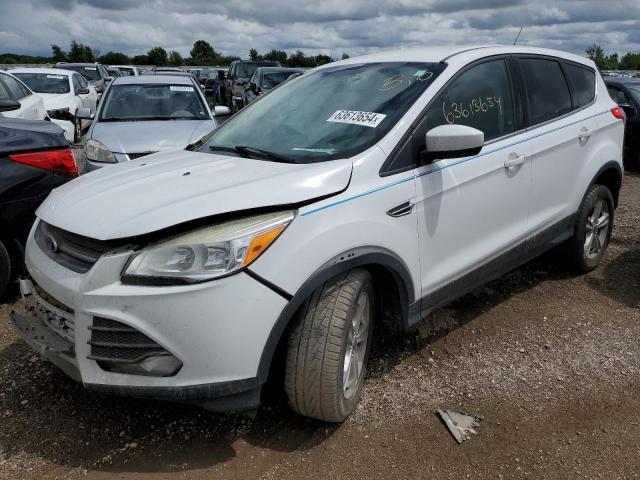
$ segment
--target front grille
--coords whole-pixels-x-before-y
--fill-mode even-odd
[[[150,151],[148,152],[131,153],[127,154],[130,160],[133,160],[141,157],[155,153],[157,152],[153,151]]]
[[[43,221],[40,221],[35,233],[35,239],[37,244],[44,253],[61,265],[69,269],[78,273],[86,273],[104,253],[114,248],[112,242],[96,240],[69,232],[50,225]]]
[[[91,353],[88,358],[99,362],[120,363],[137,363],[151,356],[157,356],[170,355],[170,353],[145,335],[134,328],[113,320],[94,316],[93,324],[90,328],[91,332],[91,338],[89,342],[91,346]]]

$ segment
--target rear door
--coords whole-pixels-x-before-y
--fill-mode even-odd
[[[599,167],[592,166],[600,162],[596,154],[599,132],[596,116],[600,113],[595,102],[595,71],[587,67],[553,57],[533,56],[523,56],[517,59],[525,88],[526,104],[525,112],[529,138],[532,150],[531,155],[532,181],[533,191],[530,216],[533,230],[543,235],[537,239],[543,244],[570,234],[573,228],[573,217],[584,194],[584,190],[591,179],[584,179],[591,172],[596,173]]]
[[[485,144],[480,154],[470,157],[437,161],[416,169],[416,200],[421,258],[421,270],[424,301],[423,313],[518,264],[524,250],[525,239],[529,231],[528,214],[530,197],[531,175],[528,144],[525,131],[519,127],[522,121],[520,103],[508,57],[493,57],[467,67],[445,86],[430,104],[422,124],[415,130],[413,141],[420,149],[424,149],[426,132],[433,127],[444,124],[463,124],[482,130],[485,135]]]

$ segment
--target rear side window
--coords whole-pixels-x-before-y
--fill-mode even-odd
[[[6,75],[3,75],[3,80],[5,84],[13,96],[16,100],[20,100],[30,95],[32,93],[28,90],[16,80],[10,76]]]
[[[444,124],[462,124],[484,131],[486,141],[511,133],[515,130],[514,125],[514,110],[508,73],[506,64],[504,60],[492,60],[472,67],[462,73],[447,86],[432,103],[427,114],[427,129]]]
[[[565,114],[571,111],[572,107],[569,87],[562,71],[560,64],[556,61],[544,59],[532,59],[528,58],[519,60],[526,88],[529,119],[529,124],[534,125],[548,121]]]
[[[568,78],[573,88],[574,99],[574,108],[580,108],[585,106],[592,102],[595,97],[595,72],[588,68],[579,66],[572,64],[565,64],[565,69]]]
[[[13,99],[7,88],[4,85],[0,78],[0,99]]]

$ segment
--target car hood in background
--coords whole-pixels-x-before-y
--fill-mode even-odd
[[[96,122],[92,128],[90,138],[102,143],[111,151],[117,153],[136,153],[164,151],[182,149],[212,131],[215,127],[214,120],[176,120],[154,121],[114,122]]]
[[[351,160],[338,160],[309,164],[287,164],[239,157],[184,151],[175,151],[156,154],[95,171],[79,178],[53,191],[37,211],[38,217],[53,225],[71,232],[98,240],[108,240],[136,236],[156,231],[192,220],[219,214],[256,208],[292,204],[337,193],[345,189],[349,184],[352,168]]]
[[[70,144],[65,138],[63,130],[59,126],[47,121],[37,120],[29,120],[0,117],[0,154],[15,152],[16,150],[23,151],[46,149],[54,147],[65,147]]]
[[[75,97],[76,96],[70,93],[64,94],[55,94],[39,93],[40,97],[42,97],[44,104],[45,110],[61,109],[69,107],[72,105]]]

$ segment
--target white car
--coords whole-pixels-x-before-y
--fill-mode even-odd
[[[33,120],[47,120],[48,116],[41,96],[35,93],[25,84],[10,73],[4,71],[0,71],[0,98],[11,98],[16,101],[20,102],[21,107],[17,110],[0,113],[0,116]]]
[[[409,328],[434,309],[563,242],[574,267],[583,273],[598,266],[610,238],[622,174],[623,112],[612,100],[593,62],[579,56],[547,49],[491,46],[426,48],[374,54],[325,65],[283,84],[243,109],[205,139],[185,150],[160,153],[86,175],[55,190],[40,207],[26,247],[26,264],[31,277],[20,285],[28,303],[39,306],[12,317],[18,332],[38,351],[93,391],[198,403],[210,409],[256,408],[274,358],[283,358],[284,388],[294,411],[332,423],[342,421],[353,411],[361,395],[367,360],[376,322],[397,329]]]
[[[59,69],[37,68],[19,68],[11,70],[11,73],[25,84],[33,91],[38,93],[43,99],[49,118],[71,122],[74,127],[74,135],[73,142],[80,142],[83,130],[89,127],[91,120],[81,119],[76,116],[77,110],[83,107],[95,109],[97,104],[98,96],[94,87],[90,85],[86,78],[75,71]]]

